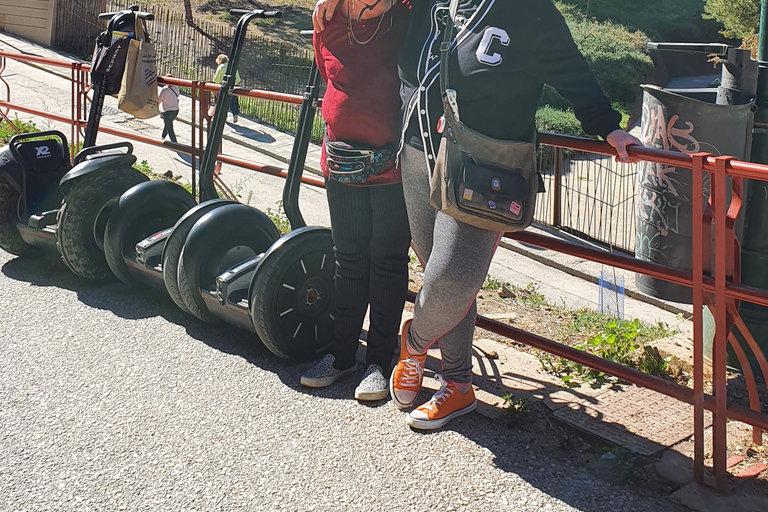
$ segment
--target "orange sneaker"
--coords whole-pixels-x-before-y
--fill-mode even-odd
[[[431,400],[411,412],[406,420],[407,425],[415,429],[424,430],[430,430],[440,428],[453,418],[473,411],[477,404],[472,387],[465,395],[458,391],[454,383],[448,383],[440,375],[436,376],[442,387],[433,396]]]
[[[404,323],[401,336],[401,348],[399,360],[390,377],[390,392],[392,399],[396,406],[402,409],[410,407],[415,401],[420,391],[422,385],[424,364],[426,359],[426,355],[415,356],[408,353],[407,348],[407,337],[412,321],[409,319]]]

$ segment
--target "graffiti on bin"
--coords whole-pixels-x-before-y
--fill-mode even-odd
[[[680,212],[682,203],[690,203],[690,187],[685,185],[689,180],[679,174],[682,170],[659,163],[640,162],[638,170],[638,217],[649,229],[636,231],[636,253],[655,260],[663,250],[659,238],[671,234],[680,234],[682,229]],[[693,122],[681,120],[677,114],[667,119],[663,106],[659,104],[653,105],[646,101],[643,105],[643,122],[641,140],[645,146],[668,150],[677,150],[688,154],[699,152],[702,144],[693,135],[695,127]]]

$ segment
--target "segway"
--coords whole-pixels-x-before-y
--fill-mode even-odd
[[[174,300],[203,321],[211,322],[222,320],[256,334],[270,351],[283,358],[303,360],[316,357],[326,350],[331,340],[334,266],[335,262],[331,232],[327,228],[307,227],[300,213],[298,200],[302,175],[319,95],[319,71],[313,62],[299,117],[299,123],[283,192],[283,204],[293,231],[282,237],[266,215],[255,208],[239,204],[228,204],[208,211],[193,224],[179,252],[176,278],[179,296],[171,295]],[[222,89],[213,121],[214,125],[224,122],[248,20],[244,16],[239,23],[228,68],[227,87]],[[200,182],[201,197],[207,199],[215,197],[213,178],[215,154],[206,152],[201,168]],[[170,265],[163,265],[164,277],[174,271]],[[211,140],[209,145],[217,148],[218,140]],[[168,246],[165,257],[171,254]],[[302,34],[311,37],[311,31]]]
[[[161,290],[167,290],[176,303],[185,311],[190,312],[181,297],[176,277],[178,262],[184,242],[193,225],[206,213],[221,206],[237,204],[233,201],[215,199],[217,193],[201,189],[201,204],[197,206],[193,196],[178,184],[165,181],[152,181],[139,184],[126,191],[119,199],[110,213],[104,236],[104,250],[107,262],[112,271],[121,281],[131,284],[143,284]],[[207,174],[203,169],[210,164],[215,166],[217,150],[220,144],[226,119],[226,109],[223,116],[215,117],[209,129],[208,140],[201,165],[201,178]],[[249,10],[232,9],[231,14],[243,14],[236,31],[234,47],[242,46],[245,31],[241,26],[256,18],[274,18],[282,16],[279,11]],[[235,84],[228,81],[229,87],[228,95]],[[241,224],[241,228],[247,232],[248,224]],[[172,268],[171,272],[164,272],[164,268]],[[237,222],[246,222],[247,216]]]
[[[83,149],[75,158],[72,167],[69,163],[69,146],[64,135],[56,131],[18,135],[12,138],[8,146],[0,151],[0,247],[13,254],[22,255],[31,245],[58,251],[66,265],[77,274],[90,280],[104,280],[112,277],[103,254],[103,234],[112,205],[126,189],[148,179],[132,167],[136,160],[129,142],[96,147],[95,143],[105,94],[118,88],[127,52],[129,35],[112,42],[113,31],[133,32],[137,18],[151,20],[155,15],[138,11],[136,6],[128,10],[115,13],[103,13],[98,17],[110,20],[107,30],[99,36],[92,71],[94,90]]]

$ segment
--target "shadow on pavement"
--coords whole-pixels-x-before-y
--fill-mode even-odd
[[[159,316],[172,323],[184,327],[189,336],[219,351],[240,357],[264,370],[274,373],[288,388],[325,399],[353,400],[354,390],[363,374],[364,365],[354,374],[327,388],[312,389],[301,386],[299,377],[315,363],[282,360],[268,351],[254,335],[226,324],[206,324],[178,309],[168,296],[161,292],[143,287],[134,287],[121,283],[93,283],[80,279],[69,271],[56,254],[45,253],[31,258],[15,258],[5,263],[0,270],[8,278],[42,287],[57,287],[75,292],[79,301],[92,308],[109,311],[122,318],[140,320]],[[612,510],[609,503],[594,503],[592,488],[598,478],[579,462],[580,443],[568,437],[552,436],[552,423],[534,416],[511,423],[503,420],[492,421],[475,413],[454,419],[442,430],[451,430],[482,446],[493,454],[495,465],[502,470],[518,475],[528,483],[567,504],[585,512]],[[495,366],[492,373],[476,379],[474,384],[499,396],[502,372]],[[391,407],[388,399],[361,405],[366,408]],[[439,372],[439,360],[430,356],[427,369]],[[417,402],[422,403],[429,399],[430,394],[425,389]],[[667,503],[659,502],[661,510],[672,510]],[[364,360],[361,347],[357,361]],[[521,375],[513,375],[518,379],[532,379]],[[559,475],[570,475],[565,480]],[[403,421],[402,429],[408,429]],[[432,435],[431,431],[421,435]]]
[[[272,143],[276,142],[276,139],[266,132],[259,130],[255,130],[235,123],[227,122],[228,126],[238,135],[257,142],[264,143]]]

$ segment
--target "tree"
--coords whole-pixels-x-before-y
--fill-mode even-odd
[[[716,20],[724,26],[724,30],[720,31],[723,35],[729,38],[744,40],[748,39],[756,34],[759,28],[761,0],[706,0],[704,18]]]

